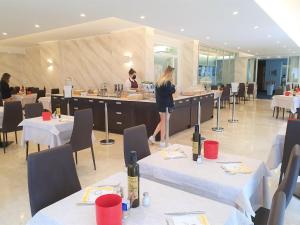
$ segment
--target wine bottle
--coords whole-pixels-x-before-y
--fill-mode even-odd
[[[201,134],[199,131],[199,135],[198,148],[198,157],[201,156],[201,151],[202,145],[201,138]]]
[[[195,128],[193,135],[193,144],[192,149],[193,147],[193,161],[197,161],[199,150],[199,125],[197,124],[196,123]]]
[[[139,166],[137,162],[137,155],[136,151],[131,151],[130,154],[130,161],[128,165],[127,171],[128,177],[128,198],[130,202],[131,208],[135,208],[139,206],[140,202],[139,193],[140,195],[139,184],[139,176],[140,178],[139,170]]]
[[[61,118],[61,109],[59,103],[56,107],[56,116],[59,118]]]

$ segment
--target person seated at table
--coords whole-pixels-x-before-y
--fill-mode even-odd
[[[9,83],[11,75],[8,73],[4,73],[2,76],[0,83],[0,88],[2,99],[6,101],[11,99],[11,93],[12,89],[9,85]]]

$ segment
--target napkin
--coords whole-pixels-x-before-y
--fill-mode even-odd
[[[227,172],[231,174],[247,174],[252,173],[252,172],[251,168],[247,166],[243,163],[225,163],[227,164],[222,164],[221,168],[225,170]]]
[[[85,204],[94,204],[96,199],[101,196],[107,194],[119,194],[120,190],[119,192],[120,187],[118,186],[112,186],[106,185],[108,186],[93,186],[85,188],[83,194],[82,198],[80,203]]]
[[[189,215],[180,215],[170,216],[167,220],[169,224],[170,225],[209,225],[207,218],[204,214],[191,214]]]

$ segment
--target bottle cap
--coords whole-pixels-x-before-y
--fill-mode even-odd
[[[131,151],[130,154],[130,163],[133,164],[137,162],[137,155],[136,151]]]

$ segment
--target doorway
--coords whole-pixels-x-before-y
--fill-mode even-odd
[[[264,97],[268,95],[267,94],[265,88],[265,82],[266,64],[266,60],[258,60],[257,77],[257,98],[266,98]]]

